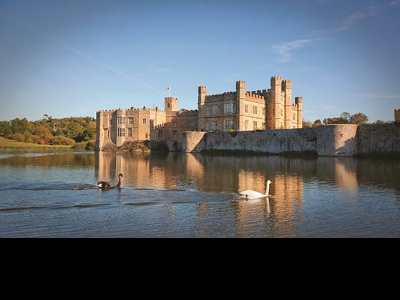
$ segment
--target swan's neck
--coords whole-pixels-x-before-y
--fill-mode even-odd
[[[269,196],[269,193],[270,185],[268,182],[266,185],[266,189],[265,196]]]

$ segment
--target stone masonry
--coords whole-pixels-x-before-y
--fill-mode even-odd
[[[103,110],[97,112],[97,121],[96,150],[100,151],[109,146],[120,147],[129,142],[157,141],[165,143],[171,151],[181,151],[183,146],[183,133],[188,131],[213,132],[234,132],[259,130],[294,129],[302,128],[303,97],[295,97],[295,103],[292,103],[292,80],[282,80],[280,76],[275,76],[270,79],[271,88],[257,91],[246,91],[246,81],[236,81],[236,91],[215,95],[207,95],[207,87],[201,85],[198,90],[198,110],[190,111],[178,108],[178,99],[171,97],[165,98],[165,110],[144,108],[138,109],[133,107],[129,109]]]

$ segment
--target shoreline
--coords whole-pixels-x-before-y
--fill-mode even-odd
[[[68,150],[72,149],[72,146],[60,145],[44,145],[29,143],[20,142],[2,137],[0,137],[0,149],[43,149],[64,150]]]

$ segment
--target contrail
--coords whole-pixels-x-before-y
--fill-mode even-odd
[[[68,50],[79,56],[91,61],[116,74],[121,76],[129,80],[135,81],[147,88],[155,91],[161,94],[165,95],[165,92],[159,90],[159,89],[155,88],[140,80],[112,67],[112,66],[106,64],[74,48],[63,42],[58,39],[51,36],[29,23],[15,18],[11,18],[0,11],[0,17],[2,17],[10,22],[14,22],[28,30],[48,40],[50,40],[56,44],[63,47]]]
[[[135,81],[146,87],[162,94],[166,94],[165,93],[153,87],[138,79],[133,77],[106,64],[78,50],[77,50],[70,46],[66,44],[59,41],[55,41],[59,44],[75,54],[91,61],[109,70],[110,71],[127,79]]]
[[[400,0],[393,0],[389,2],[380,6],[375,6],[367,8],[363,10],[357,11],[351,14],[343,21],[341,25],[335,28],[327,30],[322,30],[315,32],[309,36],[317,37],[312,39],[307,39],[297,40],[289,42],[276,44],[269,48],[274,53],[278,54],[278,63],[285,63],[291,61],[294,52],[299,49],[310,45],[317,41],[321,40],[325,36],[329,35],[338,34],[351,29],[353,27],[359,22],[365,19],[371,18],[383,13],[388,10],[393,9],[398,9],[400,6]]]

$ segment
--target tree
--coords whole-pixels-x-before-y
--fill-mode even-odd
[[[340,117],[341,122],[344,122],[341,124],[347,124],[351,123],[351,117],[352,117],[350,113],[346,112],[343,112]]]
[[[313,127],[317,127],[321,125],[322,125],[322,121],[319,119],[318,119],[314,121]]]
[[[307,121],[303,120],[303,128],[312,128],[313,126],[313,124],[309,121]]]
[[[35,130],[34,134],[47,141],[53,138],[53,136],[50,130],[47,128],[43,126],[37,126]]]
[[[25,118],[23,119],[15,118],[17,119],[12,120],[11,123],[11,127],[12,133],[19,133],[24,134],[26,130],[27,131],[30,131],[28,132],[33,133],[34,129],[34,125]]]
[[[9,122],[4,121],[0,122],[0,136],[7,136],[12,134],[13,133],[10,125],[10,122]]]
[[[363,125],[367,124],[369,120],[367,116],[363,113],[359,113],[351,115],[351,114],[347,112],[343,112],[340,117],[329,118],[325,118],[323,122],[325,124],[348,124]]]
[[[364,125],[368,123],[369,119],[365,114],[358,112],[360,113],[355,114],[351,116],[350,121],[351,124]]]

